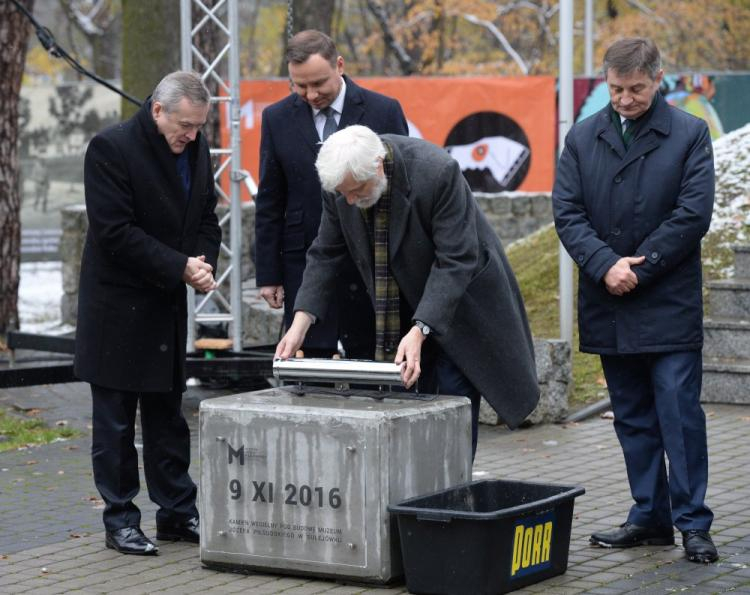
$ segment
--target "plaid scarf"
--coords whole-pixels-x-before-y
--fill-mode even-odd
[[[391,195],[391,179],[393,171],[393,156],[391,148],[386,144],[386,154],[383,161],[384,172],[388,183],[385,190],[376,204],[371,208],[362,211],[371,233],[370,237],[373,248],[375,296],[375,324],[376,338],[375,361],[392,360],[395,356],[400,337],[400,305],[399,288],[390,271],[388,252],[389,235],[388,230]]]

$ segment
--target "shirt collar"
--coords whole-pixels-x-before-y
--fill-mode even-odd
[[[336,113],[340,114],[343,112],[345,95],[346,93],[346,85],[345,81],[343,77],[341,77],[341,87],[339,93],[334,101],[329,105]],[[321,111],[322,110],[313,108],[313,116],[316,118]]]

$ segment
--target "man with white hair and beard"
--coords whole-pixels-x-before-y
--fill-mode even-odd
[[[498,237],[480,211],[456,161],[441,148],[423,140],[387,134],[379,136],[365,126],[352,126],[331,135],[323,144],[315,164],[323,187],[323,213],[318,235],[309,250],[302,285],[296,298],[294,321],[276,349],[276,356],[285,359],[293,355],[303,342],[309,327],[326,317],[326,307],[332,297],[341,263],[350,254],[366,284],[376,319],[374,359],[402,364],[402,382],[409,389],[422,377],[420,391],[467,396],[472,402],[472,446],[475,453],[480,395],[484,396],[508,426],[516,428],[537,405],[539,393],[536,377],[532,339],[519,289]]]

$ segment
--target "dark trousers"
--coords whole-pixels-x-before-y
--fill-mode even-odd
[[[709,530],[714,516],[704,502],[708,479],[708,459],[705,415],[700,404],[702,373],[702,356],[700,351],[690,351],[601,357],[615,418],[614,426],[623,451],[632,496],[635,502],[629,513],[628,522],[647,527],[676,527],[682,531],[690,529]],[[665,463],[665,453],[669,463],[668,472]]]
[[[463,396],[468,397],[471,402],[472,455],[472,462],[476,453],[478,434],[478,419],[481,397],[479,392],[445,354],[441,353],[438,357],[436,364],[436,377],[439,394],[450,395]]]
[[[132,502],[139,490],[138,454],[134,443],[136,408],[140,402],[144,472],[150,499],[159,506],[156,516],[157,524],[179,522],[199,516],[195,505],[197,489],[188,473],[190,458],[190,432],[181,410],[182,394],[178,391],[167,393],[139,393],[115,390],[92,385],[93,411],[92,460],[95,484],[105,503],[103,518],[105,529],[111,530],[140,525],[140,509]]]

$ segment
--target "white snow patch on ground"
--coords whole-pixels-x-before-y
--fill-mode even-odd
[[[63,293],[62,276],[62,262],[21,262],[20,273],[18,304],[21,331],[33,333],[65,333],[73,328],[61,325],[61,317],[60,304]]]
[[[712,219],[711,230],[734,229],[738,231],[737,241],[747,241],[747,230],[750,225],[750,123],[721,137],[714,142],[714,154],[716,174],[716,190],[714,211]]]

